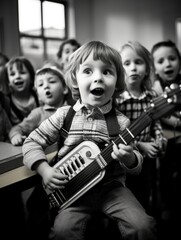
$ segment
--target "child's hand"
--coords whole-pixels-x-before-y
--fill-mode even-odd
[[[140,149],[142,153],[146,156],[150,158],[156,158],[158,155],[159,151],[159,147],[157,143],[153,142],[139,142],[138,149]]]
[[[15,146],[21,146],[23,143],[25,139],[25,136],[22,136],[21,134],[17,134],[11,138],[11,143]]]
[[[129,168],[131,168],[135,166],[135,162],[136,162],[135,156],[133,151],[133,147],[131,145],[119,144],[118,147],[115,143],[113,146],[113,151],[111,155],[113,159],[115,159],[123,163]]]
[[[45,187],[49,188],[51,190],[62,188],[64,188],[64,186],[68,181],[68,176],[64,175],[58,171],[59,170],[52,167],[51,168],[50,166],[45,169],[47,170],[43,172],[42,176]]]

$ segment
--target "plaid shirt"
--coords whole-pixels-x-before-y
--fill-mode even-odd
[[[74,117],[67,137],[64,142],[64,146],[60,150],[58,154],[61,159],[64,156],[72,149],[76,147],[79,143],[87,140],[95,142],[98,146],[103,143],[109,143],[110,141],[107,126],[104,115],[110,111],[112,107],[112,101],[100,108],[95,108],[89,109],[83,104],[82,105],[79,101],[74,105],[74,109],[76,112]],[[31,169],[33,168],[33,164],[40,160],[46,160],[46,156],[43,149],[57,141],[57,138],[63,125],[66,115],[70,106],[66,106],[60,108],[50,117],[46,120],[26,138],[22,148],[23,153],[24,157],[23,161],[26,166]],[[125,173],[129,172],[133,174],[137,174],[141,171],[142,163],[142,156],[137,149],[133,149],[137,159],[137,166],[129,170],[124,164],[118,164],[118,161],[114,161],[115,168],[110,171],[110,175],[117,179],[118,177],[124,185]],[[116,114],[120,128],[120,132],[130,125],[129,119],[120,112],[121,111],[116,110]]]
[[[120,94],[119,98],[116,99],[116,104],[117,104],[120,111],[130,119],[131,123],[139,117],[144,111],[146,109],[149,107],[150,107],[150,103],[153,98],[156,97],[153,93],[154,92],[148,91],[147,90],[143,92],[141,96],[137,98],[127,91],[125,91],[121,94]],[[162,128],[160,123],[159,120],[158,121],[154,121],[141,132],[136,138],[137,141],[146,142],[150,142],[151,140],[151,138],[155,138],[155,133],[158,129],[162,134]]]

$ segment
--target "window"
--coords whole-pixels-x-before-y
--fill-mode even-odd
[[[21,54],[29,59],[33,64],[36,69],[42,66],[43,62],[47,60],[56,60],[56,55],[61,42],[67,38],[67,15],[66,17],[67,6],[66,2],[62,1],[42,0],[18,0],[19,18],[20,49]]]
[[[179,19],[176,19],[176,24],[175,22],[176,26],[176,38],[177,46],[180,52],[181,52],[181,18],[177,18]]]

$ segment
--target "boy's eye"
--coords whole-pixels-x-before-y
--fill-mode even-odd
[[[64,53],[69,54],[70,52],[70,50],[68,49],[64,51],[66,52]]]
[[[11,73],[8,75],[13,76],[16,74],[14,72],[9,72]]]
[[[41,81],[37,81],[37,87],[39,87],[43,86],[43,82]]]
[[[105,69],[107,70],[104,70],[104,74],[107,75],[112,75],[113,73],[113,71],[109,69]]]
[[[177,59],[177,57],[175,56],[171,56],[168,58],[172,61],[178,60]]]
[[[137,59],[136,62],[136,64],[141,65],[145,62],[144,61],[140,59]]]
[[[89,68],[85,68],[83,71],[83,73],[90,74],[91,73],[91,69]]]
[[[126,61],[122,64],[125,66],[129,66],[130,65],[130,61]]]
[[[160,64],[162,64],[164,60],[163,59],[159,59],[158,62]]]
[[[57,81],[53,79],[52,79],[48,82],[51,83],[56,83]]]

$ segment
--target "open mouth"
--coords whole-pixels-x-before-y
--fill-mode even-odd
[[[46,91],[45,93],[46,97],[49,97],[47,98],[52,97],[52,95],[50,91]]]
[[[21,86],[25,83],[22,81],[16,81],[13,83],[17,86]]]
[[[104,89],[100,88],[96,88],[92,90],[91,89],[91,93],[96,96],[100,96],[104,93]]]
[[[172,74],[173,74],[174,71],[172,70],[168,70],[164,72],[166,73],[164,74],[169,74],[167,75]]]

